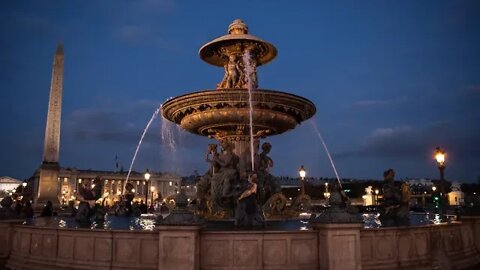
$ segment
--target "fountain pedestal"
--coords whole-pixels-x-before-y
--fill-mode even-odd
[[[318,250],[319,254],[319,258],[320,270],[354,270],[361,269],[361,254],[360,231],[362,224],[358,223],[354,223],[350,224],[315,224],[314,227],[318,232],[318,240],[319,246]]]
[[[158,226],[159,234],[159,262],[158,269],[181,270],[198,270],[200,263],[200,239],[199,234],[200,226],[196,225],[192,226],[173,226],[164,225]]]

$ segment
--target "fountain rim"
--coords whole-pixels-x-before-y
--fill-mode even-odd
[[[207,93],[213,96],[217,95],[234,94],[246,94],[248,93],[247,89],[235,89],[212,89],[202,90],[194,92],[188,93],[174,97],[169,99],[162,104],[161,112],[162,116],[172,122],[166,114],[166,108],[173,106],[174,103],[187,99],[202,95]],[[310,100],[304,97],[294,94],[277,90],[263,89],[256,89],[252,91],[253,96],[263,94],[279,95],[283,95],[290,98],[294,98],[311,106],[308,106],[313,109],[311,115],[307,119],[311,118],[315,114],[317,110],[315,104]]]
[[[243,88],[226,88],[224,89],[209,89],[192,92],[184,94],[168,99],[163,103],[162,108],[162,113],[163,111],[163,107],[168,104],[174,102],[172,101],[187,97],[188,96],[193,96],[204,93],[210,93],[221,92],[221,94],[224,94],[229,92],[236,93],[244,93],[242,92],[248,93],[248,90]],[[303,97],[299,95],[281,91],[280,90],[264,89],[256,88],[258,89],[253,90],[254,95],[259,92],[262,92],[274,94],[281,94],[291,96],[305,101],[312,104],[315,108],[316,108],[315,104],[310,100],[307,98]]]

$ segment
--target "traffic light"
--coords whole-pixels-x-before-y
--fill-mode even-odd
[[[441,200],[439,195],[438,194],[434,194],[432,197],[434,205],[436,209],[439,209],[440,207]]]

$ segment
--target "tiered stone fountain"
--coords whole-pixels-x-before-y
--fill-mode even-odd
[[[164,117],[179,125],[184,129],[192,133],[217,139],[232,141],[235,145],[235,153],[239,156],[244,156],[248,149],[250,129],[251,127],[255,138],[262,138],[283,133],[294,128],[299,124],[313,116],[317,110],[311,101],[299,96],[283,92],[256,88],[252,93],[253,119],[253,126],[249,127],[249,102],[246,72],[242,59],[247,51],[250,53],[252,64],[255,68],[268,63],[276,57],[277,51],[273,45],[248,33],[248,27],[240,20],[236,20],[229,26],[228,34],[215,39],[201,47],[199,52],[201,59],[208,63],[225,69],[224,77],[215,90],[207,90],[188,94],[174,98],[163,104],[162,113]],[[254,80],[258,77],[254,74]]]
[[[337,192],[332,201],[332,211],[321,217],[309,228],[275,230],[267,228],[255,229],[219,230],[204,228],[185,210],[186,198],[179,195],[176,216],[180,219],[157,226],[153,230],[82,229],[51,225],[55,218],[42,219],[46,225],[22,226],[22,220],[0,221],[0,268],[28,270],[33,269],[150,269],[189,270],[275,269],[279,270],[302,269],[340,269],[345,270],[376,269],[472,269],[480,263],[480,217],[463,218],[461,222],[455,222],[438,225],[365,229],[358,223],[352,223],[350,219],[340,208],[341,195]],[[285,132],[315,114],[315,106],[308,100],[298,96],[282,92],[251,88],[257,84],[255,71],[247,78],[244,64],[241,60],[245,55],[249,55],[250,70],[267,63],[276,56],[275,46],[248,34],[248,29],[242,21],[236,20],[229,26],[229,34],[204,45],[200,50],[200,55],[203,60],[214,65],[225,67],[225,76],[215,90],[201,91],[174,98],[164,104],[162,112],[164,116],[190,132],[220,140],[228,153],[235,144],[234,152],[245,163],[233,170],[240,177],[250,170],[248,165],[249,145],[254,140]],[[253,110],[250,110],[249,93],[245,88],[248,84],[250,89]],[[214,155],[216,147],[209,146],[209,154]],[[263,149],[263,154],[269,153],[268,143]],[[252,166],[255,173],[262,167]],[[254,118],[250,126],[250,112]],[[212,166],[211,171],[215,172],[218,167]],[[212,182],[219,180],[212,176]]]
[[[191,93],[168,100],[162,107],[162,113],[165,118],[179,125],[184,129],[192,133],[213,138],[221,142],[223,150],[230,148],[232,152],[231,156],[237,161],[225,165],[223,161],[215,160],[216,150],[207,154],[212,154],[212,167],[216,167],[216,173],[212,171],[202,179],[199,189],[203,189],[211,195],[213,202],[213,214],[218,214],[220,209],[231,211],[235,204],[233,197],[235,186],[242,183],[242,176],[256,172],[258,176],[258,196],[260,204],[264,204],[271,196],[279,191],[270,180],[266,179],[269,175],[269,167],[261,165],[262,161],[258,151],[260,138],[276,135],[294,129],[297,125],[313,116],[316,111],[315,105],[307,99],[289,93],[258,88],[257,68],[272,61],[277,56],[277,50],[273,45],[255,36],[249,34],[247,25],[240,20],[236,20],[228,27],[228,34],[215,39],[200,48],[199,52],[200,58],[210,64],[224,68],[225,72],[224,77],[214,90],[207,90]],[[222,174],[222,168],[229,168],[228,172]],[[230,160],[230,156],[223,158]]]

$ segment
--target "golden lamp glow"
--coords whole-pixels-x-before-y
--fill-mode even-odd
[[[299,174],[303,181],[303,179],[304,179],[306,175],[306,171],[303,165],[302,165],[300,169],[299,170]]]
[[[445,159],[446,155],[444,151],[439,147],[437,147],[435,153],[435,159],[437,162],[439,166],[444,166],[445,162]]]
[[[147,169],[145,174],[144,175],[145,179],[148,181],[150,179],[151,175],[149,172],[149,170]]]

